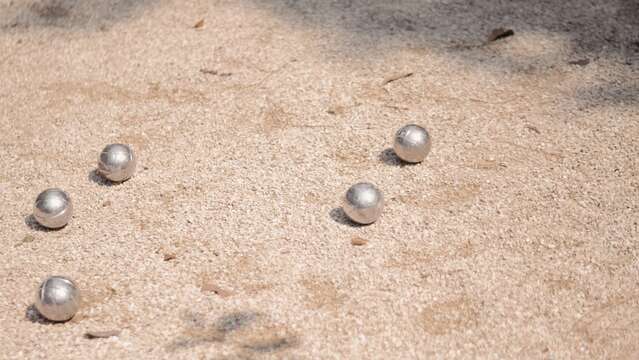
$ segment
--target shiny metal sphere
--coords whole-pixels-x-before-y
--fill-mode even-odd
[[[58,276],[51,276],[41,283],[36,296],[35,306],[39,313],[50,321],[62,322],[71,319],[76,313],[80,306],[80,294],[74,282],[66,277]]]
[[[116,182],[121,182],[127,180],[134,174],[136,167],[136,159],[132,149],[128,146],[123,144],[110,144],[104,148],[100,155],[98,163],[98,173],[110,180]]]
[[[51,188],[40,193],[36,199],[33,213],[34,217],[39,224],[45,227],[53,229],[64,227],[69,221],[71,219],[73,208],[71,200],[68,194],[62,190],[57,188]]]
[[[411,163],[418,163],[424,160],[430,151],[431,147],[431,138],[427,130],[418,125],[410,124],[399,129],[395,134],[393,148],[398,157],[404,161]]]
[[[376,221],[381,214],[383,206],[383,195],[373,184],[367,183],[357,183],[349,188],[344,197],[343,202],[343,209],[346,215],[353,221],[360,224],[370,224]]]

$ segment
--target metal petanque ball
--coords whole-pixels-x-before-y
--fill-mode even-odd
[[[128,146],[123,144],[110,144],[104,148],[100,155],[98,165],[98,173],[99,173],[106,178],[114,182],[121,182],[127,180],[134,174],[136,166],[136,159],[132,149]]]
[[[353,221],[360,224],[370,224],[376,221],[380,216],[383,206],[383,195],[373,184],[367,183],[357,183],[349,188],[344,197],[343,202],[343,209],[347,216]]]
[[[424,160],[430,151],[431,147],[431,138],[427,130],[418,125],[410,124],[399,129],[395,134],[393,148],[399,158],[406,162],[413,163],[418,163]]]
[[[36,199],[33,213],[34,217],[39,224],[47,228],[53,229],[62,228],[68,223],[71,218],[73,209],[71,200],[67,193],[60,189],[56,188],[51,188],[40,193]]]
[[[61,322],[69,320],[75,315],[79,308],[80,304],[80,293],[73,281],[63,276],[51,276],[41,283],[39,288],[34,305],[40,314],[50,321]]]

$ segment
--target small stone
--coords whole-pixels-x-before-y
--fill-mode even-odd
[[[356,236],[351,239],[351,244],[354,246],[362,246],[367,244],[369,240],[359,237]]]

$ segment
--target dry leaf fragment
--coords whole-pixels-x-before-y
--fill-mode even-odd
[[[362,246],[367,244],[369,240],[359,237],[356,236],[351,239],[351,244],[354,246]]]
[[[590,60],[586,58],[584,59],[583,59],[571,61],[567,62],[571,65],[584,66],[585,66],[589,64],[590,62]]]
[[[511,29],[497,28],[493,30],[492,31],[487,38],[487,42],[491,42],[508,37],[513,36],[515,31]]]
[[[33,242],[35,239],[34,235],[28,234],[24,236],[24,237],[20,242],[16,244],[16,247],[21,245],[24,244]]]
[[[204,27],[204,23],[205,23],[204,19],[202,19],[198,21],[193,27],[196,29],[200,29]]]
[[[218,73],[218,71],[213,69],[206,69],[202,68],[204,69],[200,69],[200,72],[204,74],[211,75],[217,75]]]

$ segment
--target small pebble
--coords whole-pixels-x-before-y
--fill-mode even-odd
[[[354,246],[362,246],[367,244],[368,242],[369,241],[365,239],[357,236],[351,239],[351,244]]]
[[[121,332],[118,330],[110,330],[106,331],[89,331],[84,334],[85,339],[98,339],[114,337],[119,336]]]

